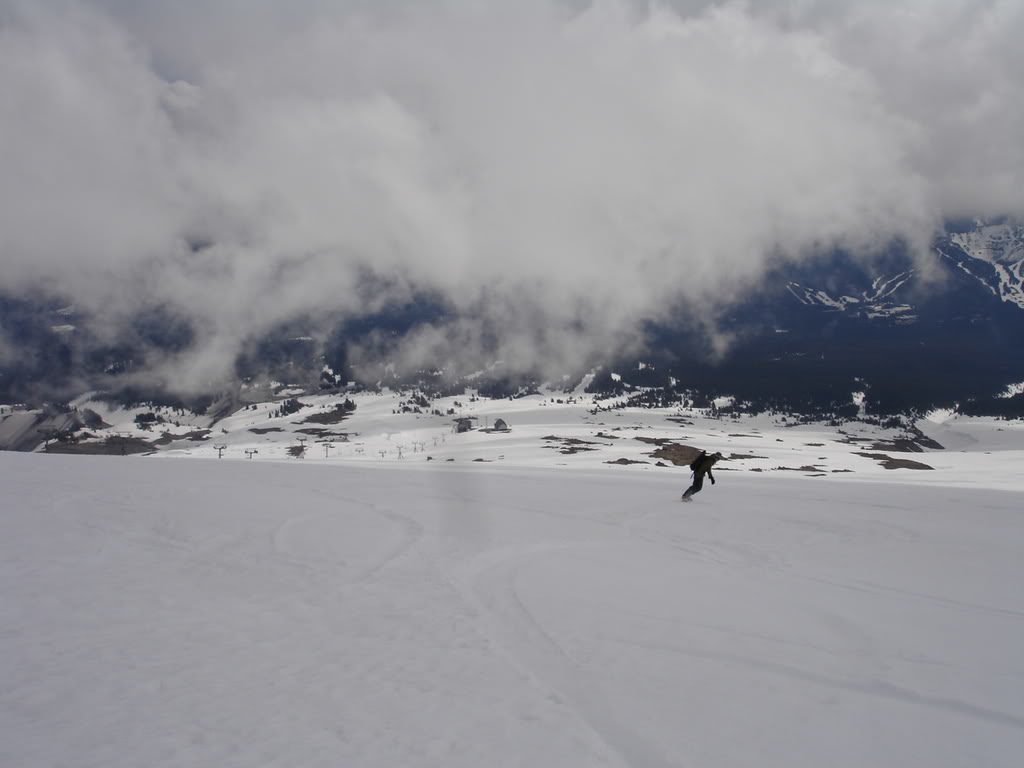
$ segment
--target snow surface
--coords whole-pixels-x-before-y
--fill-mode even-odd
[[[400,412],[409,395],[385,391],[299,397],[308,407],[288,416],[274,416],[280,402],[255,403],[213,424],[208,417],[157,408],[116,409],[93,399],[75,403],[96,411],[111,428],[90,430],[100,441],[110,434],[152,440],[165,433],[174,440],[158,447],[157,457],[217,458],[213,445],[225,445],[224,460],[247,460],[249,450],[255,463],[288,460],[301,438],[306,446],[305,461],[341,466],[424,462],[497,464],[511,468],[560,468],[632,474],[679,473],[681,468],[659,466],[653,441],[665,440],[724,453],[728,460],[719,466],[726,472],[758,473],[762,479],[799,476],[817,481],[841,473],[847,479],[1011,489],[1024,488],[1024,422],[954,416],[934,421],[922,420],[917,426],[947,449],[901,454],[873,448],[875,441],[891,441],[905,432],[852,421],[836,428],[822,424],[799,424],[790,416],[712,416],[705,410],[689,408],[621,408],[626,396],[595,401],[592,395],[553,393],[507,400],[482,398],[472,394],[435,399],[425,413]],[[311,416],[329,413],[345,398],[355,402],[356,410],[341,423],[324,425],[305,421]],[[873,454],[909,459],[932,466],[935,471],[887,470]],[[508,433],[473,431],[455,434],[454,418],[472,418],[476,427],[491,427],[499,417],[512,429]],[[147,429],[134,422],[136,415],[152,411],[166,421]],[[607,463],[623,460],[641,463],[611,467]],[[197,430],[212,430],[204,438],[192,439]],[[569,454],[567,440],[583,441]],[[721,407],[734,400],[726,396],[718,401]]]
[[[957,245],[970,257],[991,264],[999,282],[998,294],[1003,301],[1014,303],[1024,309],[1024,228],[1005,224],[984,226],[975,231],[951,234],[950,240]],[[976,276],[960,264],[957,264],[967,273]]]
[[[1019,382],[1008,385],[1004,392],[998,396],[1002,398],[1010,398],[1024,393],[1024,382]]]
[[[509,420],[511,434],[450,434],[434,416],[394,413],[390,395],[365,395],[340,429],[360,432],[328,458],[313,449],[305,461],[289,460],[247,424],[291,424],[258,407],[213,426],[229,450],[219,462],[209,445],[166,450],[154,456],[116,457],[0,453],[4,534],[0,539],[0,765],[9,766],[601,766],[1019,766],[1024,752],[1024,511],[1020,428],[948,417],[928,429],[948,450],[911,454],[939,471],[884,470],[823,427],[784,427],[766,420],[669,422],[665,413],[622,411],[592,414],[580,405],[533,399],[465,403],[461,413]],[[725,461],[692,504],[677,501],[689,478],[686,468],[603,464],[615,456],[643,457],[655,446],[633,438],[652,435],[769,457]],[[564,455],[541,444],[550,433],[603,443],[595,452]],[[842,474],[759,471],[782,461],[854,467]],[[247,444],[263,447],[255,461],[242,457]]]

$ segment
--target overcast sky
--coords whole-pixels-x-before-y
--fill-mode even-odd
[[[458,309],[505,328],[503,356],[516,363],[572,361],[633,339],[641,322],[679,305],[707,318],[757,283],[771,257],[794,259],[837,245],[868,255],[897,236],[923,249],[944,218],[1024,213],[1024,3],[1013,1],[873,0],[846,2],[764,0],[754,3],[515,0],[393,0],[0,0],[0,288],[10,293],[39,288],[66,295],[111,328],[142,306],[159,304],[192,319],[197,345],[166,365],[182,383],[215,381],[248,339],[295,315],[332,311],[360,313],[419,290],[433,291]],[[474,319],[422,332],[406,349],[426,361],[474,349],[480,324]]]

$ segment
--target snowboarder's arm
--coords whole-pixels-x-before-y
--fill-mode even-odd
[[[712,473],[710,467],[707,472],[707,475],[713,486],[715,484],[715,480]]]

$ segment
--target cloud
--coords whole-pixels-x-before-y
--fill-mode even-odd
[[[837,0],[807,0],[797,3],[771,0],[750,5],[756,12],[791,29],[810,29],[837,59],[876,82],[883,109],[916,125],[921,133],[909,149],[913,166],[926,176],[939,211],[950,217],[1024,212],[1024,146],[1013,138],[1024,130],[1024,52],[1018,42],[1024,29],[1024,5],[1013,0],[912,0],[848,3]]]
[[[464,361],[475,354],[502,354],[520,366],[557,367],[636,342],[641,324],[682,308],[696,316],[711,316],[755,286],[769,263],[839,246],[867,255],[898,237],[923,248],[944,216],[1024,212],[1022,61],[1016,40],[1024,29],[1019,3],[775,3],[753,4],[593,2],[302,2],[217,1],[61,0],[45,4],[0,0],[0,167],[0,287],[12,292],[41,288],[70,296],[112,336],[131,314],[155,305],[192,322],[194,345],[162,363],[178,387],[204,387],[226,375],[245,342],[292,318],[356,316],[427,291],[451,308],[451,324],[427,326],[401,346],[410,362],[434,354]]]

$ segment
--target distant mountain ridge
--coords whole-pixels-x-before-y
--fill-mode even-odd
[[[920,262],[898,243],[869,262],[838,250],[801,263],[781,265],[764,277],[757,292],[720,318],[717,330],[733,339],[726,357],[711,360],[701,332],[682,331],[673,322],[657,325],[647,363],[662,376],[673,377],[710,396],[731,395],[757,409],[776,408],[798,412],[827,413],[848,406],[852,392],[866,390],[868,407],[876,413],[921,412],[933,407],[961,407],[974,412],[1024,416],[1024,397],[1002,397],[1008,385],[1024,380],[1024,280],[1024,226],[1012,221],[952,224]],[[650,369],[625,377],[628,383],[653,383],[657,378]]]
[[[1005,223],[989,225],[980,224],[976,229],[964,232],[955,232],[940,240],[936,246],[937,252],[965,273],[975,278],[1003,301],[1012,303],[1024,310],[1024,226]]]
[[[824,266],[816,262],[810,269],[793,269],[799,277],[787,280],[786,287],[796,301],[806,306],[841,312],[867,319],[890,319],[903,324],[918,321],[918,308],[922,302],[947,300],[953,285],[921,287],[916,281],[921,277],[909,258],[905,255],[885,260],[872,271],[847,270],[848,283],[840,288],[835,286],[835,276],[844,274],[843,270],[836,270],[836,258]],[[1024,310],[1024,225],[1002,224],[986,224],[979,222],[974,230],[951,232],[937,239],[933,251],[938,265],[947,271],[947,279],[961,288],[961,295],[957,297],[962,303],[971,287],[982,289],[969,304],[976,306],[984,305],[986,295]],[[868,287],[860,285],[866,278],[871,280]]]
[[[917,319],[912,306],[906,303],[892,301],[891,298],[905,283],[913,278],[915,271],[909,270],[890,277],[877,277],[873,279],[869,290],[860,291],[860,295],[833,297],[821,289],[805,286],[793,281],[787,283],[787,288],[797,301],[807,306],[818,306],[834,310],[847,312],[870,319],[883,318],[893,318],[896,322],[909,323]]]
[[[920,264],[897,244],[868,263],[838,250],[801,263],[781,265],[764,277],[757,291],[716,320],[712,332],[684,313],[647,327],[648,344],[642,358],[593,360],[592,391],[619,391],[627,387],[658,390],[651,402],[668,402],[686,393],[707,399],[729,395],[757,410],[775,408],[801,413],[827,413],[849,405],[852,392],[864,392],[868,409],[879,414],[960,407],[998,414],[1024,416],[1024,393],[1004,397],[1007,388],[1024,380],[1024,225],[1013,221],[951,223],[930,252],[933,264]],[[154,310],[141,314],[117,343],[100,343],[84,318],[65,300],[0,296],[0,325],[9,350],[0,360],[0,403],[52,400],[99,387],[136,402],[164,395],[118,384],[145,365],[147,350],[177,352],[192,344],[194,333],[186,322]],[[233,363],[239,382],[276,382],[311,391],[337,388],[357,378],[393,385],[422,383],[435,389],[482,388],[497,396],[527,391],[541,382],[535,373],[498,366],[479,379],[474,371],[446,371],[443,376],[418,371],[399,372],[382,360],[379,376],[349,366],[345,348],[382,332],[396,338],[427,323],[443,322],[444,308],[429,299],[418,298],[405,306],[341,323],[316,343],[300,319],[257,341]],[[729,340],[726,354],[717,356],[707,334],[714,332]],[[586,371],[565,371],[567,385],[574,386]],[[210,393],[209,402],[225,393]]]

